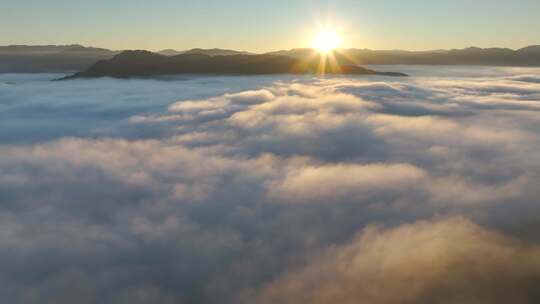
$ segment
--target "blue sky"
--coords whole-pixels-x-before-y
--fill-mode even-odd
[[[143,1],[139,0],[91,1],[69,0],[1,0],[2,8],[0,12],[0,44],[66,44],[75,43],[117,49],[136,49],[141,48],[155,50],[167,48],[179,49],[220,47],[256,51],[265,51],[309,46],[312,37],[320,24],[338,28],[343,40],[343,47],[382,49],[403,49],[418,50],[477,46],[484,47],[493,46],[517,48],[532,44],[540,44],[540,17],[540,0],[469,1],[417,0],[402,1],[392,0],[346,0],[336,1],[288,0],[257,1],[239,0],[201,0],[197,1],[167,0]]]

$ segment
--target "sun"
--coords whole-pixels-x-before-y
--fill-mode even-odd
[[[311,47],[323,53],[327,53],[339,47],[341,43],[341,39],[335,30],[329,29],[325,29],[319,31],[315,36],[312,42]]]

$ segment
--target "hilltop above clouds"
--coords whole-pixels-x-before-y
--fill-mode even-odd
[[[398,64],[407,65],[481,65],[504,66],[540,66],[540,46],[530,46],[517,50],[501,48],[470,48],[459,50],[441,50],[414,52],[410,51],[390,50],[344,49],[336,53],[338,63],[350,65],[351,59],[354,64],[367,65],[371,64],[392,65]],[[11,46],[0,46],[0,73],[34,73],[38,72],[65,73],[81,71],[101,60],[110,59],[121,52],[98,48],[86,47],[78,45],[56,46],[35,46],[13,45]],[[159,51],[159,55],[174,56],[185,54],[201,54],[211,56],[256,55],[248,52],[222,49],[201,49],[197,48],[185,51],[178,51],[171,49]],[[302,59],[312,55],[313,49],[294,49],[267,53],[266,55],[276,55]]]

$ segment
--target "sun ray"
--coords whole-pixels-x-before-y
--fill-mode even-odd
[[[314,36],[311,46],[314,50],[312,56],[319,61],[316,73],[322,75],[329,73],[341,73],[341,71],[339,63],[335,56],[334,52],[338,50],[336,49],[341,45],[342,41],[336,30],[331,28],[325,27],[327,28],[320,28]]]

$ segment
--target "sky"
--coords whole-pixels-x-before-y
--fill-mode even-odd
[[[540,9],[540,0],[500,0],[496,1],[480,0],[475,1],[461,0],[412,0],[408,1],[386,0],[337,0],[333,1],[289,0],[256,1],[244,0],[202,0],[198,1],[166,0],[146,1],[138,0],[92,1],[70,0],[1,0],[2,4],[0,23],[0,45],[15,44],[79,44],[117,49],[142,49],[157,50],[169,48],[179,49],[220,47],[258,52],[309,46],[312,38],[320,25],[338,28],[343,41],[342,47],[381,49],[401,49],[418,50],[467,47],[472,46],[517,48],[540,43],[540,18],[536,17]]]

